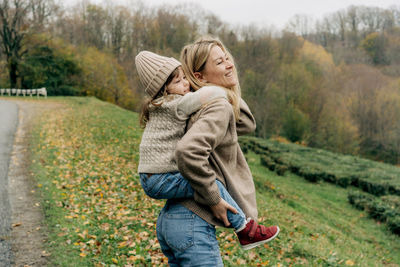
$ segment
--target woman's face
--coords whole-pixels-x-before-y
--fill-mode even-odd
[[[219,46],[216,45],[211,48],[210,53],[205,64],[204,70],[201,73],[199,78],[206,82],[221,86],[226,88],[230,88],[236,85],[238,81],[236,77],[233,72],[234,68],[233,64],[228,58],[226,54]]]

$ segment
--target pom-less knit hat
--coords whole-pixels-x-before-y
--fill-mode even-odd
[[[145,88],[145,92],[152,98],[157,94],[168,78],[175,69],[181,65],[179,61],[171,57],[166,57],[147,51],[142,51],[136,56],[135,61],[136,67],[141,81]]]

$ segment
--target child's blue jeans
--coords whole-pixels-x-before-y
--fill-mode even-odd
[[[195,197],[194,196],[194,191],[189,182],[178,172],[172,172],[168,173],[163,173],[153,174],[148,178],[148,174],[140,173],[140,178],[141,184],[146,194],[151,197],[157,199],[191,198]],[[227,217],[233,228],[237,230],[244,226],[246,223],[246,218],[244,212],[240,208],[220,181],[216,180],[220,193],[221,198],[225,200],[229,204],[235,208],[239,212],[235,214],[230,211],[227,212]]]

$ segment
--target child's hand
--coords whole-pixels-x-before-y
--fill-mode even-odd
[[[235,214],[239,213],[238,212],[234,207],[229,204],[223,199],[221,199],[221,201],[217,204],[213,206],[210,206],[211,210],[215,217],[222,221],[226,227],[229,227],[230,226],[230,222],[228,220],[227,216],[227,212],[228,210],[234,213]]]

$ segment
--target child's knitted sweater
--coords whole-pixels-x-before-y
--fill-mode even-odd
[[[177,143],[185,133],[186,122],[190,115],[198,110],[205,104],[217,98],[227,98],[227,94],[223,88],[215,86],[205,86],[195,92],[191,92],[184,95],[169,95],[166,97],[161,97],[155,104],[150,104],[149,111],[149,120],[146,125],[142,138],[139,150],[140,152],[140,157],[138,169],[138,173],[162,173],[179,171],[175,159],[175,151]]]

